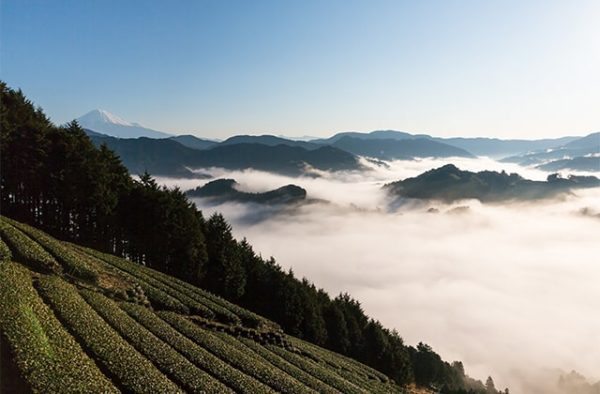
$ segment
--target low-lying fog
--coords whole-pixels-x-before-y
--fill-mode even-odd
[[[246,237],[262,256],[273,256],[285,268],[292,268],[298,277],[305,276],[334,296],[340,292],[347,292],[360,301],[367,313],[390,328],[396,328],[408,344],[427,342],[448,361],[462,360],[470,376],[484,380],[489,375],[493,376],[497,387],[509,387],[512,393],[555,393],[557,370],[581,372],[593,383],[600,379],[600,218],[594,215],[600,212],[600,189],[584,190],[560,200],[519,204],[483,205],[476,201],[466,201],[449,206],[436,203],[403,205],[398,211],[390,211],[380,187],[387,182],[417,175],[424,171],[451,162],[464,170],[504,170],[537,180],[545,179],[548,173],[484,159],[442,160],[398,161],[366,173],[324,174],[319,178],[292,178],[253,171],[209,170],[216,178],[235,178],[245,191],[265,191],[291,183],[307,188],[308,197],[332,202],[308,204],[296,209],[274,212],[259,207],[235,204],[206,207],[200,199],[195,201],[206,215],[220,210],[232,224],[236,238]],[[188,189],[203,184],[201,180],[172,180],[158,178],[159,182]],[[429,207],[436,207],[440,213],[426,213]],[[467,205],[468,209],[451,209]],[[580,213],[586,207],[588,215]]]

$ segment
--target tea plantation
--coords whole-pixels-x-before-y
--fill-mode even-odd
[[[275,323],[183,281],[120,258],[57,240],[30,226],[0,216],[0,393],[69,393],[315,393],[401,393],[407,390],[396,385],[384,375],[356,361],[284,334]]]

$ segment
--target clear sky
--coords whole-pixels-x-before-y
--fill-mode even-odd
[[[505,0],[501,1],[417,0],[412,1],[294,0],[135,1],[83,0],[62,1],[1,0],[0,77],[13,87],[20,88],[58,124],[100,107],[125,119],[160,130],[220,138],[239,133],[325,136],[339,131],[391,129],[445,136],[549,137],[564,135],[581,135],[600,130],[600,0]]]

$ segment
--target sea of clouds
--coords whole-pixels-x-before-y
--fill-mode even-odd
[[[219,211],[232,223],[234,234],[238,239],[245,237],[264,257],[273,256],[284,269],[292,268],[297,276],[306,277],[333,295],[346,291],[360,301],[367,313],[388,327],[397,329],[407,344],[428,343],[447,361],[462,360],[469,375],[482,380],[492,374],[497,387],[509,387],[512,393],[559,393],[556,383],[561,372],[577,371],[593,382],[600,380],[600,219],[600,188],[579,191],[559,199],[539,202],[484,205],[476,201],[463,201],[452,204],[409,202],[391,207],[389,198],[380,187],[389,182],[410,177],[451,162],[463,170],[501,170],[516,172],[529,179],[544,180],[549,173],[489,159],[424,159],[416,161],[395,161],[384,167],[371,165],[370,172],[322,173],[320,177],[295,178],[255,171],[229,171],[221,169],[203,169],[217,178],[234,178],[243,191],[265,191],[291,183],[304,187],[313,203],[286,209],[239,204],[210,205],[202,200],[194,200],[206,214]],[[158,182],[186,190],[201,185],[203,181],[159,178]],[[426,212],[435,207],[438,213]]]

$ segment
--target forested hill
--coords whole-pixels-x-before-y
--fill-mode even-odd
[[[133,174],[147,171],[154,175],[179,176],[190,172],[186,168],[195,168],[218,167],[229,169],[253,169],[295,176],[301,175],[312,168],[325,171],[356,170],[361,168],[358,158],[351,153],[329,146],[319,146],[314,149],[307,149],[301,146],[277,145],[268,145],[254,142],[224,143],[201,150],[196,149],[185,146],[173,139],[153,139],[149,138],[123,139],[106,136],[93,136],[92,140],[98,146],[105,144],[122,158],[124,164]]]
[[[0,392],[67,392],[200,393],[266,393],[279,392],[302,393],[400,393],[405,391],[383,374],[357,362],[282,333],[276,324],[187,283],[138,264],[92,250],[61,242],[30,226],[0,217],[0,328],[3,350],[0,367],[3,371],[0,381]]]
[[[359,155],[385,160],[412,160],[416,158],[431,157],[474,157],[472,154],[463,149],[427,138],[398,139],[381,139],[377,138],[369,139],[364,139],[346,136],[334,142],[331,146]]]
[[[134,264],[142,263],[147,267],[208,291],[277,323],[286,333],[342,354],[376,369],[401,385],[414,383],[423,387],[437,387],[446,392],[486,392],[483,385],[466,377],[461,362],[447,363],[427,345],[407,346],[397,332],[387,329],[364,313],[359,302],[344,293],[334,298],[305,279],[299,280],[290,272],[284,272],[274,259],[264,259],[254,252],[249,242],[234,240],[229,225],[219,213],[205,219],[181,190],[161,187],[147,174],[136,180],[131,177],[117,156],[105,146],[96,147],[76,122],[58,128],[19,91],[15,91],[0,82],[0,127],[2,142],[0,149],[2,215],[36,227],[59,239],[127,258]],[[18,335],[32,351],[43,352],[52,326],[28,325],[38,317],[25,306],[16,327],[24,329]],[[75,294],[76,290],[65,282],[48,279],[36,284],[48,302],[59,294]],[[27,288],[21,295],[33,294],[29,283],[39,277],[20,268],[3,268],[12,272],[7,274]],[[22,256],[27,260],[26,250],[45,250],[55,257],[43,259],[53,269],[59,269],[61,257],[44,245],[36,247],[24,240],[32,249],[26,248]],[[62,267],[64,278],[93,278],[93,272],[73,266]],[[183,300],[163,288],[165,302],[180,308]],[[61,319],[71,319],[73,325],[87,316],[66,309]],[[57,363],[51,369],[40,368],[48,374],[61,368]],[[58,363],[71,358],[61,353]],[[140,291],[131,289],[128,295],[133,297]],[[113,352],[107,348],[98,348],[98,352]],[[149,380],[145,387],[153,387]],[[291,389],[281,391],[300,392]],[[108,302],[102,299],[97,304]]]
[[[426,172],[416,177],[395,182],[385,185],[384,188],[391,197],[439,200],[449,202],[466,199],[477,199],[483,202],[493,202],[511,200],[536,200],[555,197],[578,189],[600,187],[600,179],[592,176],[570,176],[566,178],[562,178],[556,174],[549,175],[546,181],[536,181],[525,179],[517,174],[508,174],[504,172],[486,171],[475,172],[459,170],[456,166],[450,164]]]
[[[273,190],[259,193],[253,193],[240,191],[236,189],[237,183],[234,179],[218,179],[209,182],[204,185],[188,191],[185,193],[190,197],[204,198],[213,203],[218,204],[226,202],[233,202],[263,204],[268,205],[278,205],[297,204],[306,200],[307,191],[299,186],[290,184]]]

